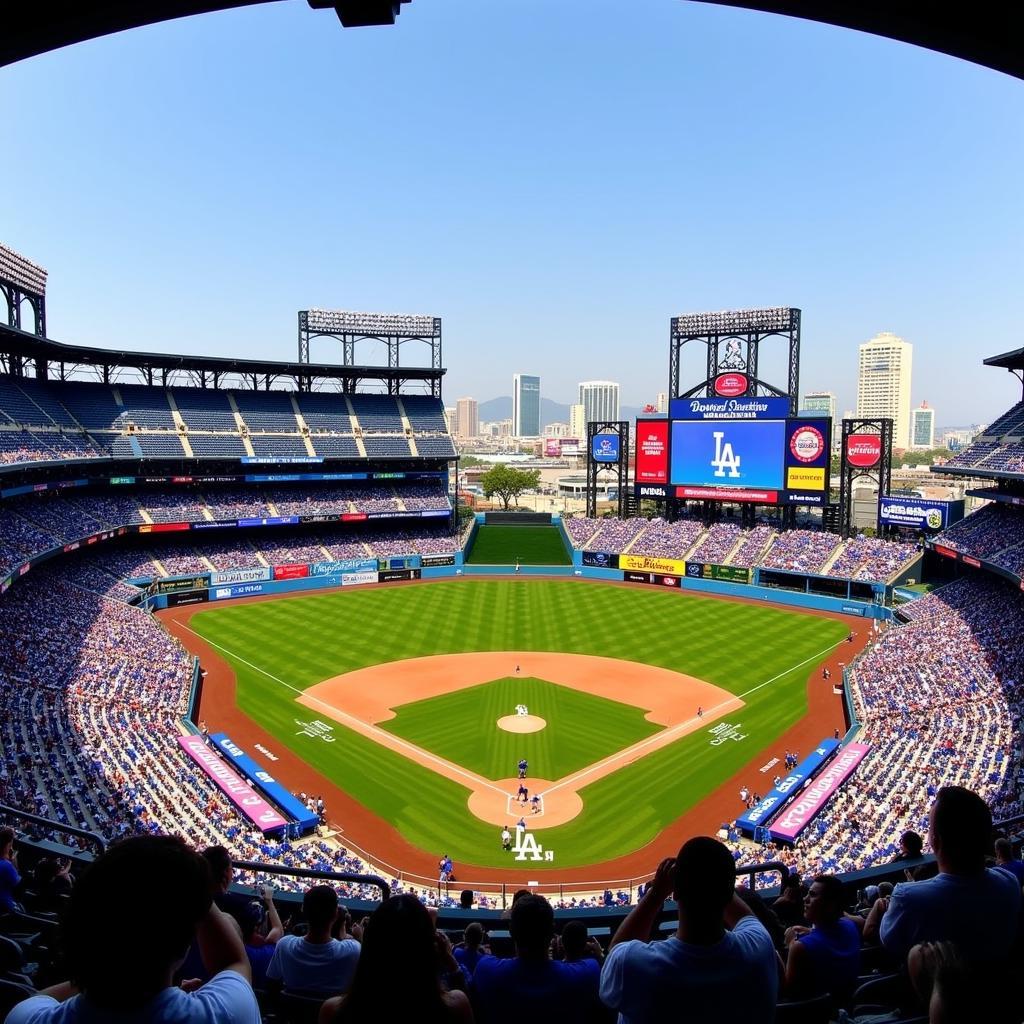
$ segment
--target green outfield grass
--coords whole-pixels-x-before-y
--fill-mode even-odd
[[[637,850],[798,720],[806,712],[806,682],[815,665],[849,632],[846,622],[750,603],[736,603],[643,587],[627,588],[576,580],[461,580],[397,588],[360,589],[207,610],[193,616],[192,628],[218,646],[237,673],[239,706],[286,746],[400,830],[414,844],[433,853],[447,852],[459,863],[512,867],[510,855],[500,850],[496,828],[473,817],[465,806],[468,790],[293,702],[297,693],[322,680],[355,668],[432,654],[500,650],[534,650],[601,655],[647,663],[702,678],[744,698],[747,707],[721,720],[736,727],[736,738],[713,744],[712,724],[582,789],[585,810],[569,824],[539,831],[540,842],[555,853],[554,867],[588,864]],[[480,759],[464,766],[483,775],[509,776],[509,751],[488,751],[505,740],[497,729],[480,733],[478,746],[459,755]],[[637,723],[625,712],[601,730],[614,749],[628,745]],[[395,727],[427,730],[426,701],[404,707]],[[576,726],[565,736],[550,733],[559,757],[574,757]],[[303,724],[319,719],[328,723],[331,742],[302,733]]]
[[[517,562],[523,565],[569,565],[572,561],[559,529],[553,526],[492,526],[484,525],[478,528],[473,546],[466,560],[468,564],[513,565]]]
[[[396,707],[396,717],[382,724],[382,728],[440,756],[492,780],[515,778],[519,758],[528,759],[531,777],[558,780],[659,731],[661,727],[644,719],[645,710],[530,677],[507,677],[456,692]],[[496,720],[512,713],[517,704],[526,704],[531,714],[543,718],[548,726],[532,734],[516,734],[494,728]]]

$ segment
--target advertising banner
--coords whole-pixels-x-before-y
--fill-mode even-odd
[[[670,491],[669,487],[665,485],[634,485],[634,491],[636,496],[640,498],[663,499],[669,497]]]
[[[783,397],[701,397],[699,398],[679,398],[670,400],[669,413],[671,420],[683,419],[692,420],[785,420],[790,414],[790,399]]]
[[[592,457],[595,462],[606,463],[615,463],[619,461],[620,455],[620,438],[618,434],[612,433],[602,433],[594,435],[592,443]]]
[[[248,568],[234,569],[214,572],[210,574],[210,586],[227,585],[257,581],[271,580],[271,569],[267,567]]]
[[[285,828],[287,824],[286,819],[260,796],[210,747],[206,744],[200,735],[178,736],[178,742],[190,757],[239,810],[248,819],[265,833]]]
[[[341,586],[347,586],[369,584],[374,584],[378,582],[378,574],[375,569],[374,571],[347,572],[341,574]]]
[[[561,453],[560,439],[550,437],[545,439],[545,446],[544,453],[545,457],[559,457]]]
[[[264,586],[262,582],[238,584],[220,587],[216,587],[212,592],[212,596],[214,600],[228,599],[230,598],[252,596],[262,593],[264,590]]]
[[[314,563],[309,566],[309,575],[313,577],[327,576],[342,573],[377,572],[377,559],[348,559],[339,561],[327,561]]]
[[[885,524],[926,531],[937,531],[942,530],[963,518],[964,507],[965,503],[963,499],[953,501],[925,499],[907,496],[897,496],[883,495],[879,504],[880,521]]]
[[[664,485],[668,483],[669,469],[668,455],[669,433],[669,421],[665,419],[643,420],[637,419],[636,424],[636,461],[634,479],[635,485]]]
[[[946,558],[956,559],[957,553],[955,550],[941,545],[935,544],[933,548],[936,554]]]
[[[846,457],[849,464],[859,468],[870,468],[874,466],[880,461],[882,449],[881,436],[876,434],[854,434],[847,437],[846,448]]]
[[[583,565],[587,566],[612,569],[619,568],[619,555],[611,553],[587,551],[583,551],[581,560]]]
[[[423,555],[421,558],[421,566],[428,567],[451,566],[456,564],[455,554],[449,555]]]
[[[172,593],[167,595],[167,607],[176,607],[208,602],[209,600],[209,590],[202,590],[180,593]]]
[[[283,517],[270,517],[240,518],[237,521],[239,527],[261,526],[274,525],[297,525],[300,521],[299,516],[287,516]]]
[[[383,583],[406,580],[413,580],[421,578],[421,569],[403,569],[401,570],[388,570],[382,571],[378,574],[379,582]]]
[[[138,533],[143,534],[175,532],[182,532],[190,530],[191,524],[186,522],[180,522],[178,523],[164,523],[142,524],[138,525]]]
[[[618,568],[626,570],[681,576],[685,575],[685,561],[679,560],[649,556],[643,556],[620,554],[618,558]]]
[[[287,564],[273,567],[273,578],[276,580],[283,580],[305,578],[309,576],[309,566],[306,564]]]
[[[757,804],[736,819],[740,828],[751,833],[755,826],[767,824],[800,789],[800,787],[807,783],[828,759],[832,757],[839,746],[839,741],[832,739],[826,739],[809,755],[805,758],[788,774]]]
[[[753,489],[777,490],[783,487],[783,453],[786,429],[786,421],[736,422],[676,421],[671,425],[671,483],[684,486],[689,485],[715,488],[730,487]]]
[[[791,842],[795,840],[828,800],[849,777],[871,749],[868,744],[852,743],[847,745],[787,807],[771,826],[770,831],[773,838]]]
[[[709,579],[742,584],[749,584],[751,576],[750,568],[693,562],[686,560],[686,578],[694,578]]]
[[[677,587],[681,586],[679,577],[655,573],[647,573],[631,571],[626,571],[624,574],[624,581],[627,582],[648,585],[653,585],[671,587]]]
[[[243,464],[300,464],[323,463],[324,457],[308,456],[252,456],[242,457],[239,461]]]
[[[157,579],[154,592],[162,594],[196,590],[208,587],[210,580],[210,574],[203,574],[190,577],[169,579]]]
[[[757,490],[741,488],[736,489],[689,486],[676,486],[674,495],[679,498],[744,502],[752,502],[768,504],[777,504],[779,499],[779,492],[775,490]]]
[[[831,462],[831,449],[830,420],[826,418],[816,419],[788,419],[786,427],[785,462],[787,466],[806,470],[817,469],[822,471],[822,477],[829,471]],[[789,483],[789,487],[796,489],[809,486],[813,488],[817,486],[803,483]]]
[[[714,380],[713,389],[716,395],[729,398],[745,395],[749,388],[749,379],[745,374],[737,372],[720,373]]]
[[[317,815],[306,808],[304,804],[239,747],[224,733],[216,733],[209,737],[220,752],[247,778],[305,831],[316,827],[319,820]]]

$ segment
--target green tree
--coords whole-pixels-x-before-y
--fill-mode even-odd
[[[498,464],[480,477],[479,483],[488,500],[495,494],[502,500],[504,509],[508,510],[511,502],[527,490],[535,490],[539,487],[540,470],[519,470],[504,464]]]

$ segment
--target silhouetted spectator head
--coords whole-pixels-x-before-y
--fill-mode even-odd
[[[721,921],[725,908],[732,900],[736,882],[735,862],[728,848],[718,840],[708,837],[694,837],[684,844],[676,857],[674,884],[674,896],[681,910],[689,918],[706,921]]]
[[[578,961],[585,957],[588,938],[587,930],[584,922],[577,920],[573,920],[566,923],[561,932],[561,942],[566,961]]]
[[[330,929],[339,912],[339,906],[337,894],[331,886],[325,885],[318,885],[310,888],[305,894],[303,900],[303,912],[311,932],[323,932]]]
[[[995,843],[994,849],[997,863],[1002,864],[1008,863],[1014,860],[1012,843],[1004,837],[1000,837]]]
[[[0,859],[8,859],[15,839],[15,834],[12,828],[6,826],[0,829]]]
[[[215,891],[222,893],[226,893],[233,879],[233,868],[230,855],[226,848],[219,846],[212,846],[203,850],[202,855],[209,865]]]
[[[471,909],[474,901],[474,895],[473,890],[467,889],[461,890],[460,899],[460,907],[463,909]]]
[[[824,874],[815,878],[805,899],[805,917],[811,924],[822,925],[835,924],[844,914],[844,899],[843,884],[836,876]]]
[[[901,852],[905,857],[912,858],[922,856],[924,838],[915,831],[909,830],[902,834],[899,843]]]
[[[883,882],[879,883],[877,887],[879,897],[887,897],[891,896],[894,888],[893,883],[884,880]]]
[[[510,934],[515,944],[518,956],[533,957],[546,957],[554,931],[554,914],[551,905],[545,897],[536,894],[528,893],[516,901],[513,907],[510,922]]]
[[[68,911],[63,923],[64,941],[70,977],[97,1007],[127,1009],[141,1006],[167,987],[171,973],[182,963],[199,924],[211,907],[211,879],[208,863],[176,837],[141,836],[124,840],[112,846],[83,872],[71,895]],[[163,895],[158,912],[151,898],[156,885]]]
[[[484,930],[482,925],[477,922],[473,922],[464,929],[464,944],[467,949],[477,949],[482,944],[484,936]]]
[[[929,835],[930,841],[942,871],[952,873],[969,873],[983,870],[986,855],[991,848],[992,817],[988,806],[976,793],[959,786],[945,786],[940,788],[931,809]]]
[[[244,943],[251,945],[265,919],[266,913],[263,903],[258,899],[230,906],[228,912],[238,923]]]
[[[361,950],[351,988],[335,1019],[339,1021],[402,1020],[439,1021],[447,1018],[439,981],[437,933],[425,906],[411,893],[390,897],[372,913],[364,930]]]

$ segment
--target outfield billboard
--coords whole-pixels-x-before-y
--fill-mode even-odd
[[[671,425],[670,479],[673,485],[717,488],[734,487],[747,489],[780,490],[784,485],[782,454],[786,429],[785,421],[728,422],[702,421],[674,421]]]
[[[687,578],[700,579],[708,579],[743,584],[749,584],[751,579],[751,569],[743,567],[695,562],[687,560],[685,564]]]
[[[644,556],[621,554],[618,557],[618,568],[636,572],[657,573],[683,577],[685,573],[685,561],[651,556]]]
[[[657,573],[650,573],[631,571],[625,571],[624,576],[624,582],[669,587],[677,587],[681,586],[680,578],[674,576]]]
[[[665,419],[636,420],[636,458],[634,478],[635,485],[666,485],[669,481],[669,421]]]
[[[593,461],[601,463],[619,463],[621,453],[620,436],[616,433],[600,433],[594,435],[592,441],[592,455]]]
[[[678,398],[670,401],[669,414],[671,420],[704,420],[711,421],[734,420],[783,420],[790,415],[790,399],[786,397],[716,397]]]
[[[619,555],[614,553],[587,551],[583,551],[581,559],[582,565],[591,567],[606,568],[614,569],[619,568]]]
[[[226,570],[210,573],[210,586],[225,585],[230,585],[260,581],[271,580],[271,569],[267,567],[255,567]]]
[[[936,500],[905,496],[883,495],[879,504],[879,520],[882,524],[924,531],[941,531],[964,517],[965,500]]]

